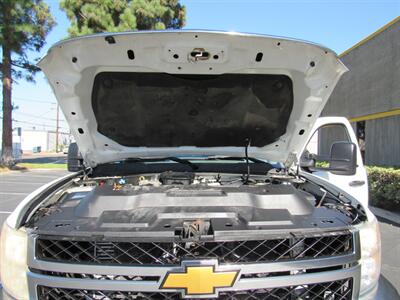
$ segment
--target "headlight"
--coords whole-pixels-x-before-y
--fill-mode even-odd
[[[0,241],[0,270],[1,282],[6,292],[16,299],[27,300],[29,299],[28,285],[27,280],[27,236],[25,232],[21,230],[16,230],[9,227],[5,221],[2,229]]]
[[[379,279],[380,274],[381,262],[381,242],[380,235],[379,224],[375,218],[373,220],[364,224],[360,226],[361,259],[361,274],[360,293],[362,294],[370,290],[375,287]]]

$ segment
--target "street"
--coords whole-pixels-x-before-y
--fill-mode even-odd
[[[68,174],[68,171],[56,170],[33,170],[35,171],[16,172],[12,172],[0,174],[0,224],[2,224],[7,217],[24,197],[42,185],[58,177]],[[391,224],[385,221],[380,221],[382,242],[382,273],[385,277],[397,290],[400,294],[400,224]]]

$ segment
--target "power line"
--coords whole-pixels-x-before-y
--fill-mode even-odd
[[[11,98],[16,99],[20,101],[31,102],[41,103],[48,104],[56,104],[56,102],[47,101],[43,100],[34,99],[30,98],[13,97]]]
[[[38,123],[31,122],[19,121],[14,119],[11,121],[18,123],[32,125],[36,126],[49,128],[55,130],[55,126],[51,125]],[[67,130],[69,130],[69,128],[65,127],[61,127],[60,125],[60,128]]]
[[[56,119],[54,118],[50,118],[42,117],[52,111],[49,111],[41,115],[36,115],[24,113],[16,111],[13,112],[19,114],[21,114],[22,115],[31,117],[44,119],[52,121],[56,121]],[[62,122],[68,122],[65,120],[60,120],[62,119],[58,120]]]
[[[42,123],[41,125],[41,123],[37,123],[26,121],[20,121],[13,119],[11,120],[14,122],[24,124],[33,125],[38,126],[45,127],[53,129],[55,129],[55,126],[54,125],[50,125]],[[68,130],[70,129],[67,127],[61,127],[60,125],[60,128]],[[3,117],[0,117],[0,119],[3,119]]]
[[[35,116],[34,118],[31,118],[27,121],[25,122],[30,122],[38,118],[43,118],[41,117],[49,113],[50,112],[52,111],[50,110],[49,110],[39,116]]]

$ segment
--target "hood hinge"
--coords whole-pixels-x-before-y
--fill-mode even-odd
[[[297,174],[298,172],[298,170],[297,165],[298,161],[296,153],[292,152],[290,152],[284,164],[285,168],[291,173]]]

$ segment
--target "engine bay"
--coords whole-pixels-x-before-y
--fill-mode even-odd
[[[274,169],[266,175],[254,175],[246,182],[242,175],[232,174],[181,172],[168,171],[154,174],[142,174],[127,176],[97,177],[79,176],[68,185],[47,198],[35,212],[27,225],[35,233],[43,235],[52,235],[92,237],[106,238],[110,236],[117,237],[135,237],[143,239],[235,239],[239,237],[271,235],[291,234],[345,229],[361,220],[359,213],[356,208],[306,180],[286,174]]]

